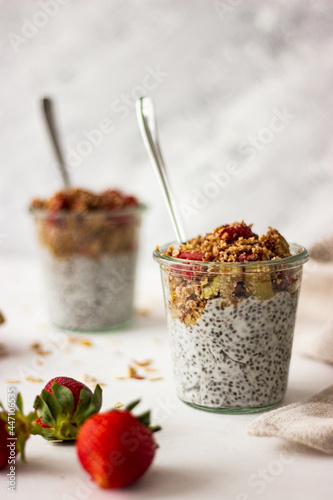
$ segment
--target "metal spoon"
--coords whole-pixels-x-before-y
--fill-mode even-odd
[[[136,101],[137,118],[142,137],[149,156],[159,180],[164,196],[168,211],[178,243],[181,243],[186,241],[184,230],[183,230],[174,200],[166,168],[159,145],[155,110],[153,102],[149,97],[142,97]]]
[[[63,155],[61,149],[55,122],[53,107],[53,101],[49,98],[42,98],[42,105],[47,127],[51,140],[57,160],[57,162],[62,178],[64,184],[67,189],[71,185],[68,172],[65,164]]]

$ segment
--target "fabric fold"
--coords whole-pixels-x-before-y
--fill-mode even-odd
[[[327,388],[309,399],[268,412],[258,418],[248,426],[248,431],[249,435],[256,436],[272,436],[279,437],[291,442],[305,445],[328,454],[333,454],[333,384]]]

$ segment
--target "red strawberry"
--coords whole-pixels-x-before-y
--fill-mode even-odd
[[[8,463],[8,453],[9,451],[7,445],[9,443],[8,438],[10,438],[10,436],[7,429],[7,415],[9,415],[5,412],[1,412],[0,423],[0,469],[5,468]],[[15,457],[17,452],[16,450],[15,455]],[[4,419],[2,418],[5,417]]]
[[[38,433],[48,440],[75,440],[79,429],[83,422],[90,416],[100,410],[102,403],[102,388],[97,384],[94,394],[84,383],[68,377],[55,377],[47,383],[40,396],[37,396],[34,403],[34,407],[38,416],[36,423],[40,423],[41,426]]]
[[[23,415],[23,404],[21,395],[18,393],[15,404],[13,403],[9,412],[3,408],[2,402],[0,405],[2,409],[0,412],[0,470],[8,465],[15,464],[15,458],[18,453],[21,453],[21,458],[25,463],[25,445],[26,441],[33,432],[34,428],[35,413],[33,411],[27,415]]]
[[[139,416],[135,416],[130,412],[140,401],[136,401],[128,406],[125,410],[113,410],[93,415],[84,423],[79,432],[76,444],[78,457],[83,467],[102,488],[119,488],[127,486],[139,479],[151,465],[155,455],[157,445],[152,433],[160,429],[160,427],[150,427],[150,411],[146,412]]]
[[[177,254],[177,258],[191,260],[202,261],[204,257],[205,254],[201,252],[190,250],[180,250],[178,256]]]
[[[241,237],[247,239],[251,237],[256,236],[252,231],[250,227],[243,222],[241,223],[236,223],[229,225],[222,226],[220,234],[220,237],[224,239],[229,243],[232,243]]]
[[[177,258],[196,261],[202,261],[204,257],[205,254],[201,252],[192,250],[183,250],[181,249],[178,254]],[[180,271],[182,275],[184,280],[186,280],[191,281],[193,277],[192,268],[192,266],[188,266],[184,267],[182,266],[178,266],[180,267]]]

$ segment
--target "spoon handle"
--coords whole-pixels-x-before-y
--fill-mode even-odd
[[[60,144],[56,127],[52,100],[48,98],[42,98],[42,104],[43,110],[46,121],[47,127],[51,140],[57,160],[60,171],[65,187],[69,188],[71,183],[69,177],[64,160],[64,158],[60,146]]]
[[[162,155],[158,139],[157,127],[155,110],[153,102],[149,97],[141,97],[136,103],[137,116],[140,130],[145,146],[158,178],[163,192],[168,211],[178,243],[186,242],[185,234],[178,214],[176,205],[173,198],[170,184],[165,164]]]

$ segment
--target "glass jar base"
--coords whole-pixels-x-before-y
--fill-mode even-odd
[[[88,333],[86,334],[93,333],[110,333],[127,329],[131,327],[133,323],[133,318],[130,318],[122,323],[118,323],[114,325],[93,328],[89,328],[68,326],[64,326],[57,324],[53,321],[53,325],[60,330],[64,330],[75,333],[83,333],[81,334]]]
[[[204,411],[212,413],[227,414],[248,414],[262,412],[270,410],[276,407],[281,403],[282,399],[274,404],[258,407],[248,407],[233,408],[229,407],[221,408],[208,407],[185,401],[183,399],[179,398],[182,402],[189,406],[198,410]]]

